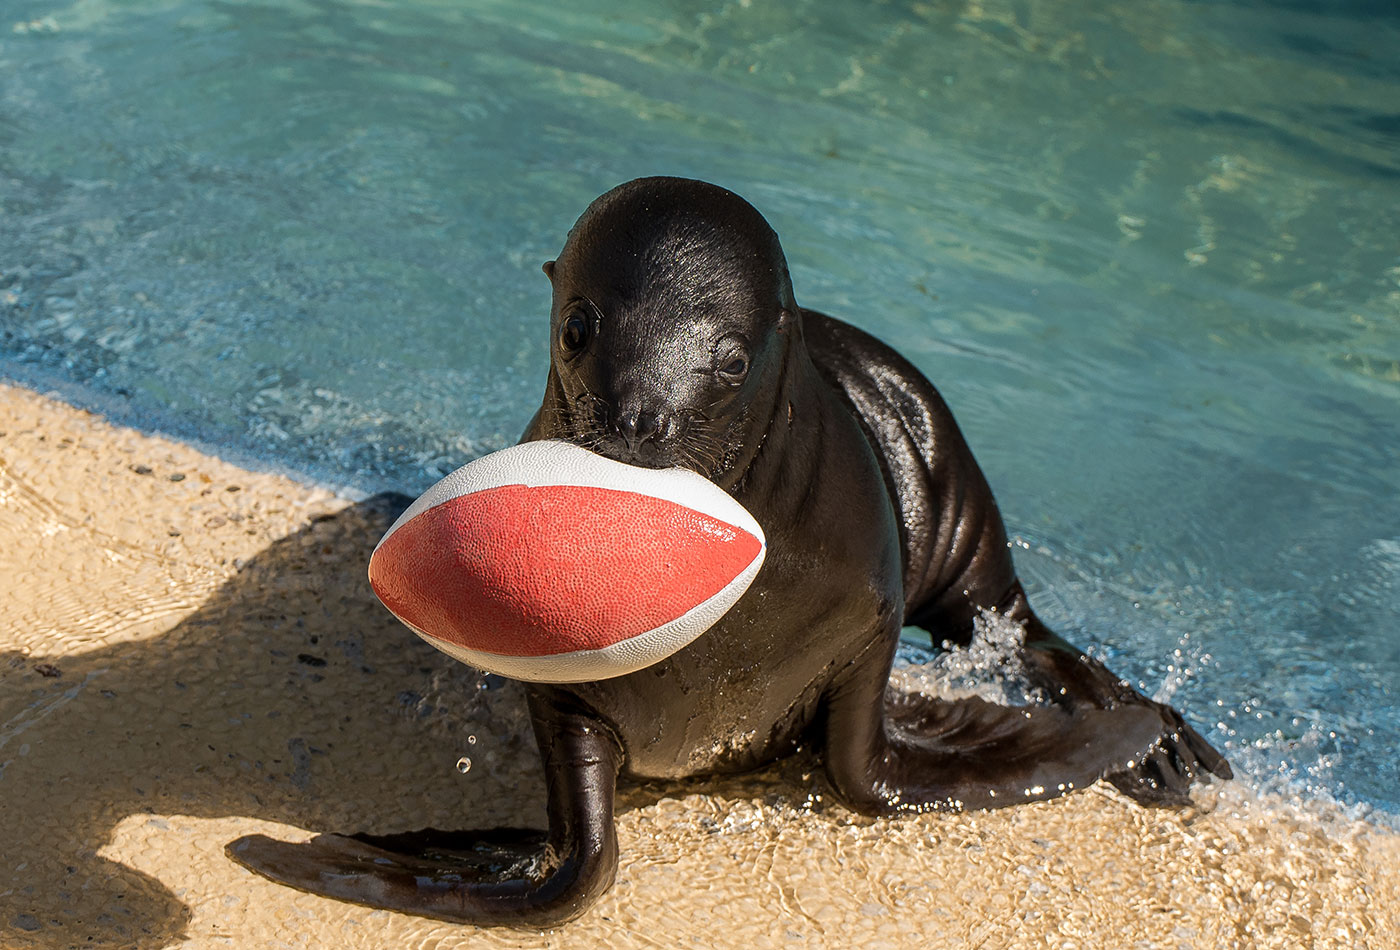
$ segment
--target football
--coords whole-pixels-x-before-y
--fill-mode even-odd
[[[432,486],[398,518],[372,552],[368,577],[377,596],[396,617],[435,647],[467,664],[514,679],[555,683],[590,681],[632,673],[671,655],[705,632],[738,601],[761,568],[766,550],[764,532],[750,513],[724,490],[697,473],[680,469],[649,469],[620,463],[563,441],[523,443],[472,461]]]

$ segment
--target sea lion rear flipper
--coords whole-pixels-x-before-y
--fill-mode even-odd
[[[612,807],[622,751],[610,731],[585,713],[560,711],[532,698],[531,707],[544,759],[548,790],[549,832],[512,829],[454,832],[421,831],[386,835],[320,835],[300,845],[257,835],[244,836],[225,847],[227,856],[265,877],[312,893],[376,907],[452,921],[483,925],[550,926],[575,918],[613,883],[618,856]]]
[[[888,665],[873,657],[856,666],[827,698],[826,769],[838,795],[854,810],[879,814],[906,810],[990,808],[1055,797],[1099,780],[1132,773],[1148,759],[1166,775],[1178,775],[1158,760],[1165,727],[1158,709],[1134,704],[1109,709],[1084,706],[1013,707],[996,705],[976,697],[948,700],[910,693],[885,694]],[[1190,777],[1182,784],[1161,782],[1159,801],[1174,795],[1183,800]]]
[[[1226,780],[1233,776],[1227,760],[1172,707],[1147,698],[1094,659],[1066,642],[1034,616],[1018,586],[1006,615],[1025,624],[1025,641],[1019,655],[1027,675],[1062,706],[1069,709],[1098,708],[1113,711],[1134,707],[1151,711],[1158,719],[1159,736],[1152,749],[1134,758],[1132,766],[1105,775],[1118,789],[1143,804],[1179,804],[1185,802],[1191,781],[1210,775]]]

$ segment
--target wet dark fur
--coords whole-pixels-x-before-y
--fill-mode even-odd
[[[530,705],[548,784],[549,832],[426,832],[381,837],[324,835],[300,846],[251,835],[230,845],[229,855],[264,875],[317,893],[422,915],[482,924],[546,925],[574,917],[611,884],[618,862],[611,806],[617,777],[668,778],[754,768],[807,742],[821,750],[831,788],[850,808],[875,815],[930,808],[983,808],[1049,798],[1104,778],[1142,803],[1178,804],[1198,775],[1230,775],[1224,759],[1171,708],[1148,700],[1045,627],[1032,613],[1014,571],[996,504],[947,407],[927,379],[889,348],[854,327],[796,305],[778,238],[753,208],[727,190],[681,179],[642,179],[600,197],[576,223],[557,262],[545,265],[553,285],[551,366],[541,407],[523,439],[564,439],[628,463],[692,467],[737,497],[765,527],[770,553],[752,587],[721,621],[689,646],[647,670],[595,683],[530,686]],[[1016,661],[1053,705],[1022,708],[887,693],[888,674],[902,623],[926,627],[936,641],[969,642],[979,610],[992,610],[1022,625],[1026,636]]]

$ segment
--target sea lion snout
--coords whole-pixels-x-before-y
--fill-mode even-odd
[[[676,464],[676,452],[678,437],[683,427],[679,414],[664,404],[630,399],[609,407],[605,410],[603,430],[604,444],[600,447],[601,453],[617,460],[646,467],[670,467]]]
[[[663,409],[641,408],[634,404],[616,408],[611,414],[610,427],[623,441],[629,450],[636,452],[648,441],[659,445],[674,438],[678,423],[674,414]]]
[[[629,396],[612,399],[591,390],[577,401],[573,410],[560,418],[565,424],[560,436],[612,460],[647,468],[685,468],[715,481],[727,471],[734,457],[730,438],[733,420],[716,418],[683,400]]]

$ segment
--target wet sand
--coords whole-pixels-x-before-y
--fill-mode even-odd
[[[617,806],[622,859],[617,886],[581,919],[554,933],[475,930],[332,902],[268,883],[225,859],[223,844],[253,830],[295,839],[318,832],[542,823],[542,779],[513,684],[483,690],[480,677],[423,644],[379,607],[363,578],[365,558],[386,524],[382,510],[265,473],[253,473],[163,438],[142,435],[20,389],[0,386],[0,947],[740,947],[1382,948],[1400,946],[1400,836],[1344,816],[1331,807],[1256,799],[1237,782],[1204,789],[1194,811],[1143,810],[1100,786],[1062,800],[985,813],[872,822],[828,802],[808,760],[794,759],[756,777],[626,789]]]

